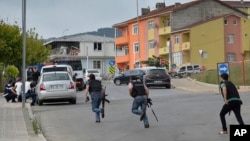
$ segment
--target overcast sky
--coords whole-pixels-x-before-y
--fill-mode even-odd
[[[137,0],[26,0],[26,28],[28,29],[36,27],[36,32],[45,39],[52,37],[59,37],[63,35],[69,35],[73,34],[86,32],[91,31],[97,31],[98,28],[107,27],[112,27],[112,25],[128,20],[137,16]],[[22,0],[0,0],[0,19],[8,23],[13,24],[16,20],[21,28],[22,26]],[[155,4],[158,2],[163,2],[165,1],[166,5],[171,5],[177,2],[183,3],[188,2],[192,0],[138,0],[139,15],[141,12],[140,8],[150,7],[151,10],[155,9]]]

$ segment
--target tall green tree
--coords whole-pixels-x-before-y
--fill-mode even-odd
[[[23,49],[22,40],[22,35],[21,28],[18,27],[17,23],[13,24],[14,25],[8,24],[7,25],[4,21],[0,21],[0,62],[1,62],[6,65],[13,65],[19,68],[20,70],[22,63],[22,47]],[[46,48],[43,44],[43,40],[39,38],[37,33],[35,33],[35,28],[33,28],[26,32],[26,65],[34,65],[38,63],[42,63],[46,61],[48,58],[50,54],[50,48]]]

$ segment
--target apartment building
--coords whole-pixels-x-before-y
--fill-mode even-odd
[[[155,10],[150,11],[150,9],[142,9],[142,15],[126,21],[113,25],[118,30],[122,31],[122,36],[116,37],[115,42],[117,49],[116,63],[118,67],[125,69],[131,69],[143,66],[139,61],[144,61],[153,56],[161,57],[169,62],[170,69],[185,64],[200,64],[206,68],[216,68],[217,62],[237,61],[241,60],[243,56],[246,58],[250,58],[250,23],[248,18],[247,9],[250,7],[248,3],[241,4],[238,0],[238,5],[234,2],[225,2],[217,0],[199,0],[186,3],[176,3],[166,7],[164,3],[157,3]],[[239,9],[244,6],[244,9]]]
[[[116,52],[115,46],[114,43],[114,38],[107,37],[103,36],[99,36],[86,34],[76,34],[78,35],[73,35],[65,36],[53,39],[45,43],[44,45],[52,47],[51,48],[51,53],[50,60],[56,61],[61,60],[69,60],[81,62],[81,68],[82,70],[91,69],[98,69],[101,73],[106,74],[110,73],[109,72],[109,66],[110,68],[109,62],[115,60]]]

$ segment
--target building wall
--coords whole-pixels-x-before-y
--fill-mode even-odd
[[[197,4],[187,8],[172,13],[172,31],[174,31],[197,22],[204,21],[217,16],[224,15],[230,13],[234,13],[241,16],[245,16],[243,14],[232,9],[215,1],[211,0],[203,0],[203,1]]]
[[[199,64],[203,65],[207,69],[214,69],[217,67],[217,63],[219,62],[223,62],[225,61],[224,48],[224,20],[225,19],[221,18],[216,20],[210,21],[205,23],[194,27],[190,29],[190,42],[191,50],[190,48],[191,63],[195,64]],[[201,56],[199,52],[199,50],[203,50],[203,51],[207,52],[207,58],[201,58]]]
[[[244,53],[244,56],[246,60],[250,60],[250,25],[249,27],[250,23],[250,20],[248,19],[242,18],[241,21],[242,29],[241,27],[242,31],[242,50],[243,52],[241,53]]]
[[[225,61],[229,61],[227,59],[227,55],[228,53],[232,53],[235,54],[235,60],[233,61],[241,61],[242,59],[242,42],[241,23],[241,19],[237,16],[232,15],[224,18],[224,20],[227,20],[227,24],[224,24],[224,28],[225,42]],[[228,39],[227,38],[229,34],[234,35],[234,42],[232,43],[228,43]],[[235,24],[232,22],[236,21],[236,23]]]
[[[104,43],[102,43],[102,51],[94,51],[94,43],[92,42],[80,42],[80,48],[81,52],[80,52],[79,56],[81,56],[81,60],[83,65],[83,68],[88,69],[93,69],[94,63],[93,65],[93,61],[100,61],[101,67],[99,70],[100,70],[100,72],[105,74],[109,73],[109,66],[110,68],[109,61],[111,60],[115,60],[115,54],[116,54],[115,50],[114,43],[110,42]]]

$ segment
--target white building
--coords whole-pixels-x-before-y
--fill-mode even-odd
[[[114,38],[98,36],[86,34],[79,34],[77,35],[71,35],[53,39],[45,43],[44,45],[49,46],[51,46],[52,52],[50,59],[51,61],[66,60],[80,60],[82,64],[82,69],[99,69],[101,73],[105,74],[109,74],[110,62],[111,62],[115,61],[116,51],[114,42]]]

